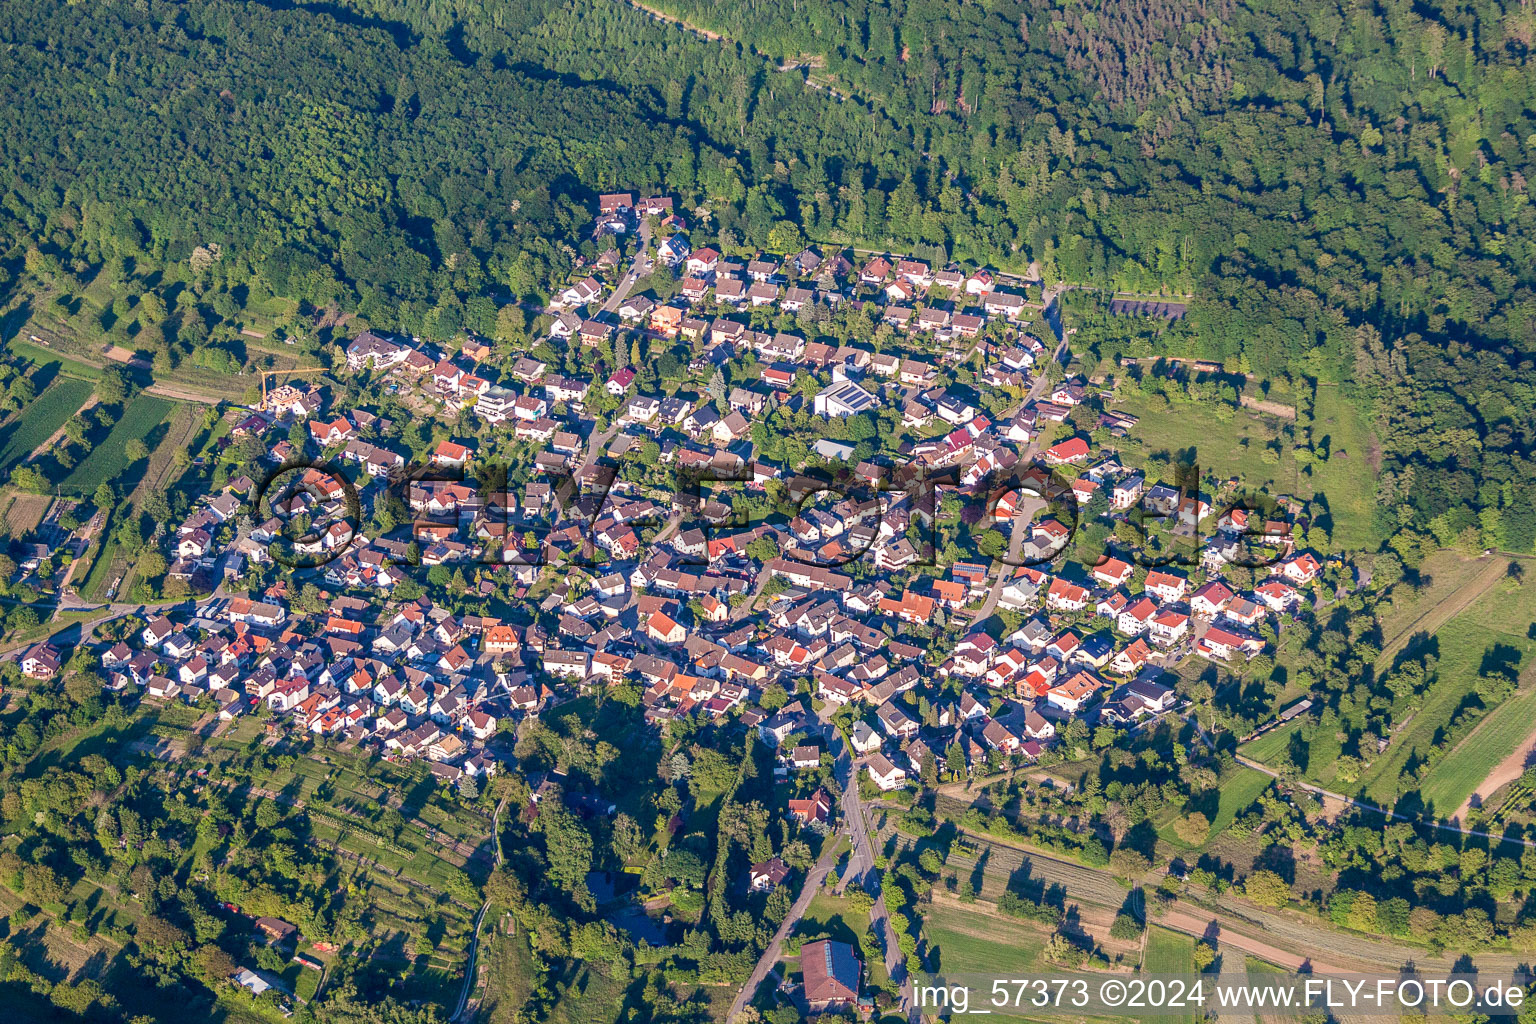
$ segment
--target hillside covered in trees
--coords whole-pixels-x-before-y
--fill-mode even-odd
[[[661,0],[650,6],[727,37],[708,41],[615,0],[418,3],[358,0],[322,3],[87,2],[10,6],[0,18],[7,58],[0,91],[0,285],[36,269],[66,291],[100,272],[154,274],[216,244],[219,254],[133,347],[179,360],[220,342],[219,323],[233,308],[274,295],[355,312],[374,324],[447,339],[466,326],[491,333],[501,303],[545,298],[584,241],[594,193],[620,188],[675,194],[702,233],[730,245],[788,249],[808,238],[1021,268],[1036,260],[1048,281],[1194,296],[1189,319],[1153,338],[1154,349],[1229,361],[1262,377],[1349,383],[1376,408],[1383,485],[1381,534],[1406,526],[1444,539],[1474,528],[1521,552],[1536,539],[1529,460],[1536,401],[1527,382],[1536,341],[1532,213],[1527,189],[1536,137],[1536,81],[1528,70],[1536,14],[1514,0],[1456,5],[1094,2],[1066,7],[1007,0],[982,5],[860,0]]]

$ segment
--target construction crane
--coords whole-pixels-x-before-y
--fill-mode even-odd
[[[268,378],[290,375],[326,369],[321,366],[308,366],[282,370],[274,370],[258,371],[261,380],[262,408],[266,408],[268,396]]]

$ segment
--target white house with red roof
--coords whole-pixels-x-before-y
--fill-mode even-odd
[[[1175,603],[1183,600],[1187,583],[1185,578],[1172,573],[1154,569],[1148,572],[1143,589],[1157,598],[1160,603]]]
[[[1117,587],[1125,585],[1133,575],[1134,569],[1130,564],[1117,558],[1109,557],[1095,567],[1092,574],[1094,579],[1106,587]]]
[[[1208,619],[1213,618],[1225,609],[1233,599],[1233,592],[1219,580],[1212,580],[1201,587],[1193,594],[1190,601],[1192,613],[1199,617]]]
[[[1276,612],[1285,612],[1301,603],[1301,595],[1292,587],[1278,580],[1269,580],[1255,588],[1255,594],[1259,602]]]
[[[1143,595],[1134,601],[1117,617],[1116,626],[1121,633],[1130,636],[1138,636],[1147,631],[1157,610],[1157,606],[1150,598]]]
[[[1314,581],[1321,571],[1321,565],[1311,553],[1304,552],[1280,564],[1280,570],[1283,575],[1298,585],[1304,585]]]
[[[1219,626],[1212,626],[1197,643],[1197,651],[1203,656],[1224,661],[1229,660],[1234,654],[1241,653],[1251,657],[1261,653],[1265,643],[1259,638],[1238,633]]]
[[[473,449],[454,442],[445,440],[439,443],[433,451],[431,457],[432,464],[440,467],[461,468],[467,466],[473,455]]]
[[[623,395],[635,379],[636,373],[632,368],[625,367],[616,371],[607,381],[605,385],[607,391],[617,397]]]
[[[1073,437],[1057,444],[1046,450],[1043,457],[1046,464],[1054,466],[1081,462],[1087,458],[1090,453],[1089,443],[1085,439],[1078,437]]]
[[[1176,643],[1188,633],[1189,618],[1187,614],[1169,609],[1161,611],[1153,617],[1149,628],[1154,643],[1169,645]]]

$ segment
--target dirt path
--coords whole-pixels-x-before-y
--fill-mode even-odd
[[[1480,805],[1483,800],[1503,786],[1520,778],[1531,759],[1532,752],[1536,750],[1536,729],[1533,730],[1522,743],[1509,755],[1491,770],[1488,775],[1476,789],[1457,809],[1451,817],[1457,820],[1462,819],[1474,806],[1474,800]]]
[[[1487,566],[1446,599],[1437,604],[1411,622],[1385,645],[1374,666],[1378,674],[1390,667],[1392,661],[1416,635],[1422,634],[1427,638],[1491,589],[1506,573],[1509,564],[1506,558],[1484,556]]]
[[[829,844],[826,850],[807,875],[800,892],[763,953],[750,976],[734,998],[726,1020],[734,1019],[750,1002],[782,953],[783,943],[802,919],[812,899],[820,892],[829,873],[838,859],[837,844]]]
[[[1499,835],[1480,829],[1466,829],[1445,821],[1425,821],[1419,817],[1399,814],[1389,808],[1354,799],[1302,781],[1296,781],[1290,784],[1301,790],[1315,794],[1324,800],[1325,806],[1330,799],[1341,809],[1345,807],[1356,807],[1372,813],[1380,814],[1392,820],[1423,824],[1434,829],[1487,839],[1495,842],[1510,843],[1536,849],[1536,841],[1509,835]],[[1280,780],[1279,772],[1240,753],[1236,755],[1237,763],[1268,775]]]
[[[680,28],[695,35],[710,41],[721,41],[726,38],[716,32],[693,25],[681,19],[635,0],[625,0],[629,5],[649,15],[655,19]]]
[[[57,445],[60,440],[65,434],[67,424],[67,420],[65,425],[61,425],[56,431],[34,449],[27,457],[27,461],[40,457],[43,453]],[[94,391],[73,415],[78,416],[97,405],[99,401]]]
[[[1231,893],[1210,896],[1213,907],[1181,897],[1163,915],[1151,917],[1151,922],[1199,938],[1216,938],[1220,948],[1228,946],[1292,971],[1307,962],[1319,973],[1371,973],[1396,970],[1409,960],[1431,970],[1449,966],[1451,959],[1420,947],[1383,938],[1336,930],[1309,916],[1291,911],[1260,908]],[[1061,885],[1066,900],[1084,910],[1095,906],[1112,914],[1124,901],[1127,889],[1110,872],[1024,850],[995,837],[964,833],[968,841],[989,848],[985,868],[986,883],[983,898],[989,898],[1021,870],[1034,885]],[[1507,969],[1523,958],[1509,953],[1491,952],[1477,955],[1477,966],[1490,970]],[[964,874],[976,861],[956,852],[948,865]]]
[[[1325,962],[1282,949],[1257,938],[1237,932],[1218,915],[1200,911],[1181,905],[1159,917],[1153,918],[1152,923],[1200,938],[1213,937],[1217,939],[1220,947],[1230,947],[1293,971],[1308,963],[1315,973],[1350,974],[1360,970],[1360,965],[1344,966]]]
[[[144,389],[146,393],[182,401],[192,402],[205,405],[213,405],[230,399],[228,395],[220,396],[214,396],[190,390],[181,386],[160,383],[156,383]]]

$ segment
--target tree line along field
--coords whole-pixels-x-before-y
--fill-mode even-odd
[[[1394,587],[1390,599],[1378,604],[1375,611],[1380,624],[1382,652],[1376,663],[1376,671],[1379,675],[1390,667],[1397,653],[1417,634],[1433,632],[1439,625],[1439,613],[1452,606],[1458,594],[1475,592],[1480,586],[1479,577],[1487,565],[1481,561],[1451,550],[1441,550],[1428,556],[1419,570],[1419,586],[1412,588],[1402,586]],[[1310,754],[1306,774],[1311,781],[1332,787],[1336,761],[1342,750],[1339,739],[1331,734],[1320,731],[1309,740]],[[1286,752],[1294,737],[1304,728],[1305,720],[1299,719],[1289,724],[1273,729],[1244,746],[1243,753],[1265,764],[1274,764]]]
[[[1297,762],[1305,777],[1325,787],[1386,805],[1411,792],[1438,817],[1449,817],[1478,789],[1492,770],[1529,738],[1536,702],[1532,668],[1536,663],[1536,640],[1531,623],[1536,620],[1536,591],[1498,581],[1484,588],[1481,562],[1443,557],[1430,563],[1440,568],[1430,594],[1405,603],[1401,612],[1383,625],[1402,634],[1387,641],[1398,653],[1385,659],[1390,663],[1421,662],[1427,654],[1437,659],[1434,674],[1412,711],[1397,715],[1389,746],[1384,751],[1362,750],[1359,756],[1370,762],[1357,779],[1340,779],[1338,767],[1354,723],[1345,720],[1332,727],[1301,722],[1268,733],[1244,747],[1247,755],[1270,765],[1301,752],[1305,763]],[[1457,716],[1476,700],[1477,683],[1493,671],[1509,671],[1519,679],[1519,689],[1485,710],[1470,730],[1447,734]],[[1435,607],[1471,587],[1476,597],[1441,625],[1430,620]],[[1415,765],[1448,742],[1449,746],[1425,772],[1412,774]]]

